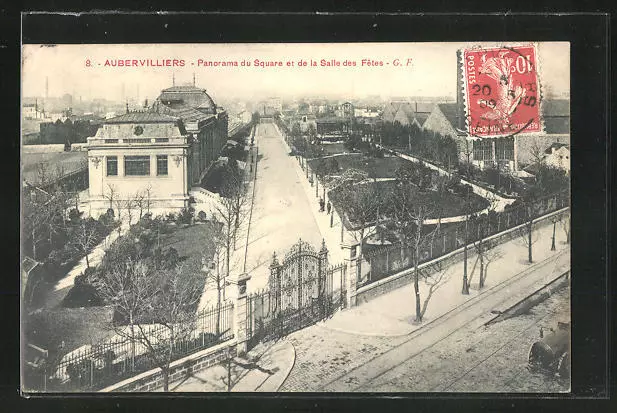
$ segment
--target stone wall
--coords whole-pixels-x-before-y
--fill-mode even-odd
[[[381,295],[399,288],[413,282],[413,267],[391,276],[359,288],[356,293],[356,300],[357,304],[361,304]],[[463,260],[463,248],[460,248],[436,259],[419,265],[419,269],[424,274],[429,274],[437,270],[439,267],[448,266]],[[485,239],[488,241],[493,240],[501,244],[518,237],[518,231],[526,224],[523,224]],[[551,224],[551,218],[556,217],[560,217],[570,212],[568,207],[539,218],[534,221],[534,228],[542,227]],[[468,257],[474,256],[473,248],[468,249]]]
[[[64,144],[47,144],[43,145],[22,145],[22,153],[54,153],[58,152],[59,153],[64,152]]]
[[[169,381],[170,385],[176,381],[195,373],[220,363],[226,359],[231,351],[231,356],[236,356],[236,340],[233,339],[226,342],[193,354],[172,363],[171,368]],[[99,392],[147,392],[151,391],[162,390],[163,384],[163,378],[160,368],[156,368],[103,389]]]

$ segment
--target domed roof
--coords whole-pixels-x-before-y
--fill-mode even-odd
[[[191,85],[186,85],[182,86],[173,86],[162,90],[161,94],[158,99],[161,103],[173,109],[178,108],[184,108],[188,107],[198,109],[203,112],[208,113],[216,113],[216,105],[212,98],[207,94],[205,89],[201,89]]]

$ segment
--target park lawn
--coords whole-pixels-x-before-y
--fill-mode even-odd
[[[182,262],[187,264],[200,264],[203,255],[208,261],[214,256],[215,250],[212,240],[212,235],[215,228],[213,222],[207,221],[208,222],[198,223],[188,226],[175,227],[170,234],[166,234],[164,240],[160,243],[163,250],[172,247],[177,250]]]
[[[418,188],[415,188],[414,195],[416,195],[412,202],[416,205],[423,205],[428,207],[434,211],[427,217],[435,219],[463,215],[464,209],[465,199],[458,195],[448,192],[441,194],[432,190],[422,191]],[[379,197],[384,200],[385,210],[382,210],[383,213],[388,214],[392,213],[386,209],[394,205],[394,187],[397,181],[380,181],[363,184],[377,186]],[[488,207],[489,203],[485,198],[473,193],[470,196],[470,201],[472,205],[472,210],[478,212]],[[339,192],[335,190],[330,193],[330,197],[336,209],[345,211],[345,202],[339,198]],[[441,210],[434,208],[434,205],[439,205]]]
[[[326,155],[338,154],[343,153],[347,153],[351,152],[349,150],[345,148],[343,143],[335,142],[337,143],[330,143],[322,144],[321,147],[324,151]]]
[[[31,342],[42,347],[50,352],[50,358],[62,354],[67,354],[85,345],[96,343],[112,336],[113,332],[107,327],[113,318],[113,307],[109,306],[101,307],[71,308],[59,307],[42,311],[28,316],[25,321],[25,329],[30,331]]]
[[[433,190],[421,191],[419,188],[415,188],[414,195],[418,195],[413,200],[414,204],[426,206],[435,210],[428,218],[441,218],[464,215],[464,211],[465,199],[461,196],[447,191],[441,194]],[[469,199],[471,203],[473,211],[481,211],[489,206],[489,202],[479,195],[472,193]],[[395,181],[387,181],[374,183],[372,185],[379,185],[385,196],[393,196],[394,192]],[[439,205],[441,212],[431,207],[432,205]]]
[[[349,169],[356,169],[364,171],[372,178],[391,178],[395,177],[396,171],[405,161],[398,157],[390,156],[386,156],[382,158],[369,157],[362,154],[347,154],[344,155],[333,157],[338,164],[340,173],[341,173]],[[309,165],[312,167],[319,161],[315,159],[309,161]]]

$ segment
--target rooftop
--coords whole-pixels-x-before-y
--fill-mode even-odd
[[[436,106],[438,106],[440,110],[444,115],[450,124],[455,128],[458,126],[458,107],[456,103],[440,103]]]
[[[569,145],[567,144],[555,142],[551,144],[545,151],[546,154],[551,154],[554,149],[556,150],[561,148],[564,147],[568,149],[569,149]]]
[[[173,116],[152,111],[145,111],[141,112],[131,112],[127,113],[105,120],[104,123],[109,124],[136,123],[175,123],[178,121],[178,117]]]
[[[173,86],[162,90],[161,94],[158,98],[159,101],[172,109],[178,108],[184,106],[199,109],[208,112],[212,114],[216,113],[216,105],[211,97],[207,94],[205,89],[200,89],[193,85],[184,85],[182,86]]]

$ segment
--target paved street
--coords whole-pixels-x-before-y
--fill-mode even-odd
[[[322,237],[311,209],[318,209],[318,204],[312,199],[307,198],[294,164],[296,161],[294,157],[290,156],[278,131],[273,124],[258,124],[255,135],[255,142],[259,149],[253,213],[250,230],[246,269],[252,277],[248,284],[249,292],[266,287],[273,251],[281,258],[300,237],[318,249],[321,245]]]

